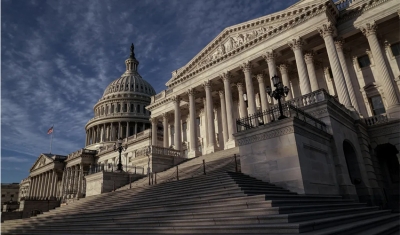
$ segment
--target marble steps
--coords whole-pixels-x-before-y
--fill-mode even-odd
[[[103,218],[86,218],[85,220],[79,219],[68,219],[64,221],[60,219],[53,219],[49,221],[45,221],[32,223],[26,228],[35,228],[40,229],[40,226],[48,226],[47,223],[51,221],[51,227],[57,227],[63,229],[69,226],[96,226],[109,227],[121,225],[135,225],[136,227],[157,226],[164,226],[168,225],[179,226],[191,226],[195,222],[196,225],[200,225],[207,226],[214,225],[247,224],[255,224],[259,223],[268,224],[300,222],[343,215],[355,214],[359,214],[376,211],[379,209],[375,207],[352,208],[323,211],[304,212],[289,214],[264,214],[262,210],[257,210],[258,213],[248,214],[240,214],[240,216],[236,216],[233,212],[225,214],[227,217],[202,218],[192,217],[185,214],[178,216],[177,214],[171,215],[154,215],[150,214],[146,216],[140,215],[132,216],[132,215]]]
[[[4,234],[20,234],[24,233],[33,234],[118,234],[163,234],[167,233],[190,234],[228,234],[245,233],[250,234],[254,233],[273,234],[294,234],[313,231],[315,235],[315,230],[327,228],[348,223],[353,223],[373,219],[386,220],[397,216],[391,214],[387,211],[374,211],[369,212],[356,213],[348,215],[342,215],[320,219],[301,222],[289,223],[261,223],[269,220],[266,216],[263,221],[258,220],[253,223],[249,224],[244,223],[238,224],[243,218],[239,217],[231,218],[225,218],[224,225],[204,223],[198,223],[198,220],[192,220],[191,225],[186,226],[176,225],[172,221],[163,224],[141,227],[134,223],[112,223],[94,226],[68,226],[60,227],[49,224],[43,227],[30,229],[28,228],[20,229],[6,230]],[[222,222],[224,220],[217,220]]]

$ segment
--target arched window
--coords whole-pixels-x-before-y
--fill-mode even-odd
[[[134,104],[131,104],[131,108],[130,111],[133,112],[134,112]]]
[[[137,113],[140,113],[140,105],[138,103],[137,108]]]
[[[143,108],[143,113],[146,114],[146,109],[144,105]]]
[[[111,103],[111,106],[110,113],[114,113],[114,108],[115,108],[113,103],[112,105]]]
[[[120,112],[121,110],[121,104],[119,102],[117,105],[117,112]]]
[[[108,105],[106,105],[105,109],[105,113],[107,116],[108,112],[108,108],[109,109]]]

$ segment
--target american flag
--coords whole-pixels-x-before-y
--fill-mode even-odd
[[[53,125],[47,132],[47,134],[49,134],[53,133]]]

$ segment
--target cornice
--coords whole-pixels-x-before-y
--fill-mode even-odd
[[[369,1],[358,1],[357,4],[352,5],[341,11],[340,10],[338,21],[339,24],[359,16],[363,14],[363,13],[380,5],[391,0],[371,0]]]
[[[205,48],[185,66],[178,70],[170,81],[166,85],[170,88],[200,72],[237,54],[250,46],[260,43],[282,33],[313,17],[327,11],[333,14],[338,11],[331,1],[327,1],[311,7],[309,5],[299,9],[287,9],[283,12],[290,16],[294,16],[286,21],[282,24],[275,27],[271,30],[268,29],[262,30],[263,26],[271,26],[266,24],[269,23],[274,22],[275,16],[284,14],[281,12],[257,19],[253,22],[246,22],[240,25],[235,26],[226,29],[219,35]],[[256,32],[256,26],[259,26],[257,36],[242,43],[243,38],[238,42],[238,46],[229,51],[221,54],[224,50],[217,50],[217,48],[221,46],[222,41],[226,40],[231,34],[240,30],[254,28]],[[205,57],[210,55],[210,53],[215,50],[213,56],[213,60],[203,64]]]

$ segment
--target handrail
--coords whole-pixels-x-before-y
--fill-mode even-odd
[[[371,117],[365,118],[363,119],[365,123],[367,126],[371,126],[375,125],[389,122],[389,120],[387,116],[388,115],[376,115]]]

